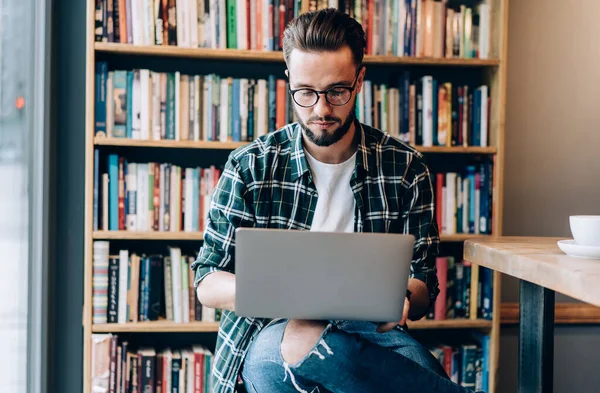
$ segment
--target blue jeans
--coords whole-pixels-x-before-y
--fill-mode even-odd
[[[450,381],[443,368],[431,353],[405,331],[397,329],[384,333],[376,333],[377,324],[369,322],[345,321],[338,323],[329,323],[315,346],[305,357],[295,364],[288,364],[282,358],[280,349],[287,321],[283,320],[271,324],[258,334],[247,353],[242,371],[242,378],[247,391],[253,393],[396,393],[426,392],[431,393],[465,393],[471,391]]]

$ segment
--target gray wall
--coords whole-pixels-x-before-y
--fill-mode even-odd
[[[509,21],[506,126],[506,150],[504,224],[504,235],[522,235],[571,237],[567,218],[573,214],[600,214],[600,160],[598,160],[600,144],[600,100],[597,92],[600,85],[600,47],[597,43],[600,31],[596,15],[600,14],[600,3],[596,0],[582,0],[575,2],[552,0],[510,1]],[[600,384],[600,327],[565,326],[555,329],[555,392],[597,392]],[[516,392],[517,380],[518,332],[516,328],[504,328],[501,339],[499,392]],[[503,278],[503,301],[518,301],[518,281]],[[557,302],[573,300],[557,294]]]

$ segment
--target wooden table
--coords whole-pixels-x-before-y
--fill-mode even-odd
[[[583,259],[567,256],[557,247],[557,241],[565,238],[533,237],[496,237],[492,238],[467,240],[464,249],[464,259],[471,262],[520,279],[519,374],[519,393],[551,393],[553,389],[553,359],[555,291],[587,303],[600,307],[600,260]]]

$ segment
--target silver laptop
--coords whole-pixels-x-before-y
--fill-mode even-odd
[[[412,235],[365,233],[318,232],[291,230],[240,228],[236,231],[235,271],[236,275],[236,315],[248,317],[328,320],[358,320],[378,322],[401,321],[415,239]]]

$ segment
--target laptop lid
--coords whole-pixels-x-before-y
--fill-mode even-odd
[[[274,229],[240,228],[236,230],[236,315],[249,317],[330,320],[358,320],[378,322],[400,321],[402,315],[414,245],[413,235],[369,233],[320,232]]]

